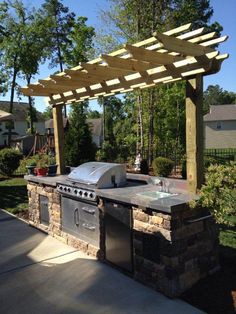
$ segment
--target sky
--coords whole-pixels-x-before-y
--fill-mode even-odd
[[[210,3],[214,10],[214,13],[211,22],[219,22],[223,27],[222,35],[228,35],[229,37],[227,41],[220,44],[220,53],[229,53],[229,58],[223,62],[220,72],[210,75],[204,77],[204,89],[206,89],[208,85],[215,85],[217,84],[225,90],[236,92],[236,85],[234,77],[236,70],[236,0],[210,0]],[[92,26],[96,29],[100,26],[99,11],[101,8],[105,8],[109,6],[109,0],[63,0],[64,5],[69,7],[70,11],[74,12],[80,16],[85,16],[88,18],[87,25]],[[57,69],[48,69],[46,65],[45,65],[40,68],[39,73],[32,82],[36,82],[38,79],[42,79],[47,77]],[[45,98],[41,97],[35,97],[35,107],[41,112],[45,110],[46,106]],[[43,1],[41,0],[22,0],[26,5],[38,7]],[[95,101],[90,102],[90,107],[93,109],[99,110],[100,108]],[[1,97],[1,100],[9,100],[9,92],[5,97]],[[21,101],[27,101],[27,98],[22,97]]]

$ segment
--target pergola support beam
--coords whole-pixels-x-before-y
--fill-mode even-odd
[[[56,162],[58,166],[57,170],[57,174],[63,174],[65,173],[65,169],[64,150],[64,134],[63,121],[62,106],[53,106],[53,116],[54,134],[55,148],[56,158]]]
[[[198,75],[186,81],[186,142],[187,164],[187,178],[188,182],[189,192],[196,193],[200,189],[204,179],[203,154],[203,114],[202,110],[203,106],[203,79],[202,75]]]

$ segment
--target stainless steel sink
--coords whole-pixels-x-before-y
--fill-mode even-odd
[[[145,192],[139,193],[136,195],[141,196],[153,199],[158,199],[167,198],[178,195],[178,194],[171,193],[159,191],[149,191]]]

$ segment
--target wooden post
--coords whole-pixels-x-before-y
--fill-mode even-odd
[[[54,135],[55,148],[56,158],[56,162],[58,166],[57,173],[58,174],[64,174],[65,172],[65,168],[64,153],[63,148],[64,150],[64,130],[63,123],[62,106],[60,105],[56,105],[58,106],[53,106],[53,115]]]
[[[187,164],[187,176],[189,191],[195,193],[200,189],[204,179],[203,156],[203,115],[202,111],[203,103],[203,80],[202,75],[198,75],[194,78],[190,79],[186,81],[186,142]]]

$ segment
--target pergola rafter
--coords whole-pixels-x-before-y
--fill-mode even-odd
[[[228,36],[216,37],[216,32],[212,32],[204,34],[204,28],[190,31],[191,24],[187,24],[163,33],[155,32],[152,37],[131,45],[127,44],[121,49],[115,51],[107,55],[103,54],[98,58],[73,68],[39,81],[35,84],[31,84],[21,89],[22,93],[29,96],[48,96],[52,105],[68,104],[81,101],[85,99],[93,99],[103,95],[104,97],[132,90],[138,88],[145,88],[162,83],[168,83],[174,81],[186,79],[196,74],[206,75],[219,71],[221,64],[228,56],[227,54],[221,55],[212,46],[220,43],[226,40]]]

